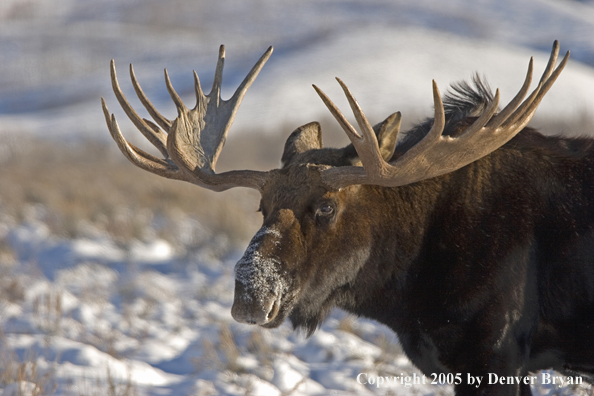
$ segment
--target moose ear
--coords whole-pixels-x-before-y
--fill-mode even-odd
[[[284,165],[288,164],[295,155],[313,149],[322,149],[322,133],[320,124],[317,122],[311,122],[298,128],[290,135],[286,141],[283,154],[281,160],[282,164]]]
[[[396,112],[387,117],[384,121],[378,124],[373,127],[377,137],[378,143],[383,159],[387,162],[392,158],[396,145],[401,123],[401,112]]]

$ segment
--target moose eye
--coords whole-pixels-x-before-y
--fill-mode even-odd
[[[334,207],[332,204],[328,203],[324,203],[319,206],[316,211],[316,215],[319,216],[329,216],[333,214],[334,212]]]

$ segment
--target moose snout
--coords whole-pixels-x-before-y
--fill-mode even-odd
[[[278,314],[280,304],[279,299],[276,295],[271,294],[270,296],[255,298],[249,294],[245,288],[240,282],[236,282],[235,287],[235,292],[233,305],[231,311],[232,316],[237,322],[251,324],[263,325],[272,321]]]
[[[234,319],[239,322],[251,324],[265,325],[273,321],[279,314],[281,302],[282,292],[286,287],[286,280],[281,271],[282,263],[276,252],[282,238],[281,233],[276,227],[263,226],[252,239],[249,245],[235,267],[235,275],[236,279],[235,286],[234,301],[231,312]]]

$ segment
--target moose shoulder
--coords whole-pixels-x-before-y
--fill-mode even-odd
[[[522,376],[538,370],[552,368],[565,373],[580,374],[590,382],[594,376],[594,140],[545,137],[527,126],[537,107],[567,62],[568,54],[555,69],[559,47],[556,41],[548,64],[535,90],[527,98],[532,76],[532,60],[523,86],[513,100],[500,111],[498,107],[499,91],[493,95],[480,80],[458,86],[443,100],[434,82],[435,116],[397,139],[400,126],[399,112],[372,128],[349,89],[340,81],[362,132],[358,133],[320,88],[314,87],[353,143],[342,149],[323,148],[320,125],[314,122],[302,126],[292,133],[285,144],[281,168],[266,172],[246,170],[215,173],[215,164],[241,100],[273,49],[268,49],[229,101],[219,99],[224,53],[222,46],[212,91],[204,96],[196,74],[197,107],[187,109],[166,78],[167,87],[179,111],[176,120],[168,120],[157,111],[143,93],[131,69],[133,87],[156,123],[141,118],[130,106],[119,87],[112,61],[112,82],[117,99],[136,126],[163,155],[163,160],[134,147],[123,138],[114,116],[103,106],[108,128],[124,155],[139,167],[162,176],[186,181],[217,191],[239,186],[257,189],[261,194],[262,225],[236,266],[235,296],[231,314],[238,321],[273,328],[288,318],[294,326],[313,333],[334,306],[384,323],[396,332],[409,359],[425,373],[464,373],[475,376]],[[456,394],[530,395],[530,386],[524,383],[505,385],[482,383],[479,387],[464,383],[456,385]]]

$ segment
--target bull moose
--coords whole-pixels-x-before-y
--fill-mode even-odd
[[[174,89],[165,70],[166,86],[178,112],[174,121],[160,114],[144,94],[130,65],[131,80],[137,95],[155,122],[140,118],[119,88],[113,59],[111,63],[111,80],[117,100],[133,123],[165,158],[158,158],[127,142],[102,98],[102,104],[109,131],[124,155],[140,168],[164,177],[188,182],[216,191],[242,186],[260,191],[263,223],[235,267],[235,290],[232,315],[236,321],[274,329],[288,317],[294,326],[312,334],[334,307],[378,321],[395,330],[407,356],[424,373],[458,373],[486,378],[491,373],[508,379],[548,368],[592,382],[594,377],[594,139],[549,137],[527,126],[537,107],[568,61],[569,51],[556,68],[559,44],[555,41],[549,62],[535,90],[526,97],[531,86],[533,63],[531,58],[523,86],[509,104],[499,111],[499,90],[494,95],[482,79],[456,85],[444,99],[433,81],[434,117],[417,125],[398,140],[401,116],[395,112],[373,128],[348,87],[338,78],[360,128],[359,133],[321,90],[313,86],[352,142],[344,148],[323,148],[320,124],[312,122],[298,128],[286,139],[281,168],[268,171],[243,170],[215,173],[215,165],[242,98],[273,51],[270,46],[227,102],[220,97],[225,48],[220,48],[212,91],[206,96],[194,71],[197,106],[188,110]],[[530,385],[524,382],[469,384],[463,380],[455,386],[456,395],[530,395]]]

